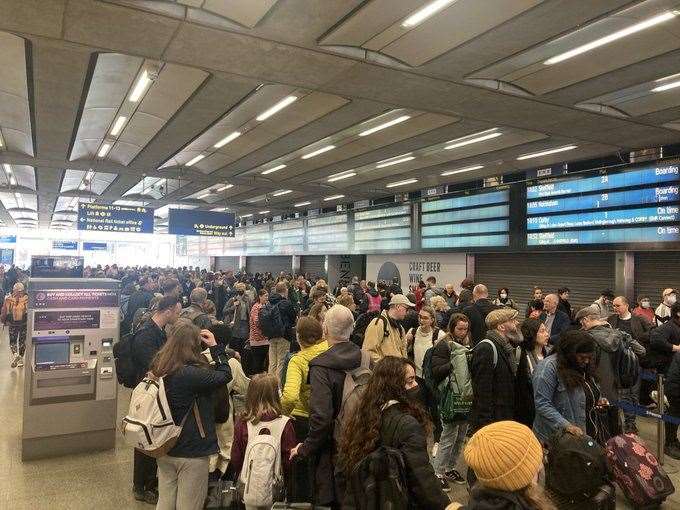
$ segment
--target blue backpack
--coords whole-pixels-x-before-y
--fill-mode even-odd
[[[268,303],[260,310],[259,317],[259,326],[264,336],[268,338],[278,338],[285,337],[285,328],[278,304],[274,305]]]

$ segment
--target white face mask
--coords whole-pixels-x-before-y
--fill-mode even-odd
[[[666,296],[665,301],[668,306],[671,306],[676,303],[677,298],[675,294],[670,294]]]
[[[507,298],[507,294],[505,293],[501,293],[500,296],[501,299],[505,299]]]
[[[650,302],[648,301],[642,301],[641,303],[641,307],[644,308],[650,308],[651,306]]]

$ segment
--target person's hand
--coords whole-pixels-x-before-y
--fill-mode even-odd
[[[300,448],[302,445],[302,443],[300,443],[297,445],[290,451],[289,460],[291,460],[297,456]]]
[[[213,334],[213,333],[206,329],[202,329],[200,333],[200,336],[203,342],[209,347],[216,346],[217,344],[216,340]]]
[[[607,406],[609,405],[609,401],[605,398],[600,398],[597,403],[598,406]]]
[[[672,346],[672,350],[673,352],[677,352],[680,351],[680,344],[678,345],[674,345]]]
[[[582,429],[577,426],[570,424],[565,427],[566,432],[576,436],[580,436],[584,435]]]

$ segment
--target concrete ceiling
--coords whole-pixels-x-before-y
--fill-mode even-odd
[[[7,225],[37,217],[39,226],[68,225],[69,207],[83,200],[109,204],[119,199],[145,203],[166,215],[167,205],[216,209],[226,207],[238,214],[275,215],[296,210],[294,204],[308,201],[318,208],[325,197],[340,194],[347,203],[440,184],[462,182],[537,166],[680,142],[680,88],[654,92],[650,89],[673,81],[680,70],[680,0],[574,2],[570,0],[458,0],[413,27],[404,27],[405,20],[431,0],[177,0],[0,0],[0,64],[0,163],[7,163],[15,177],[0,171],[0,221]],[[667,20],[549,66],[545,60],[665,13]],[[517,160],[519,155],[574,144],[574,150],[533,159]],[[289,105],[265,119],[264,112],[285,99]],[[387,184],[412,178],[418,182],[390,189]],[[150,78],[136,95],[142,74]],[[402,157],[413,158],[395,165],[383,165]],[[376,132],[370,130],[392,120],[392,125]]]

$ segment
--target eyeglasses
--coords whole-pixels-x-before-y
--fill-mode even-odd
[[[419,320],[431,320],[431,317],[429,315],[425,316],[423,315],[419,315]]]

